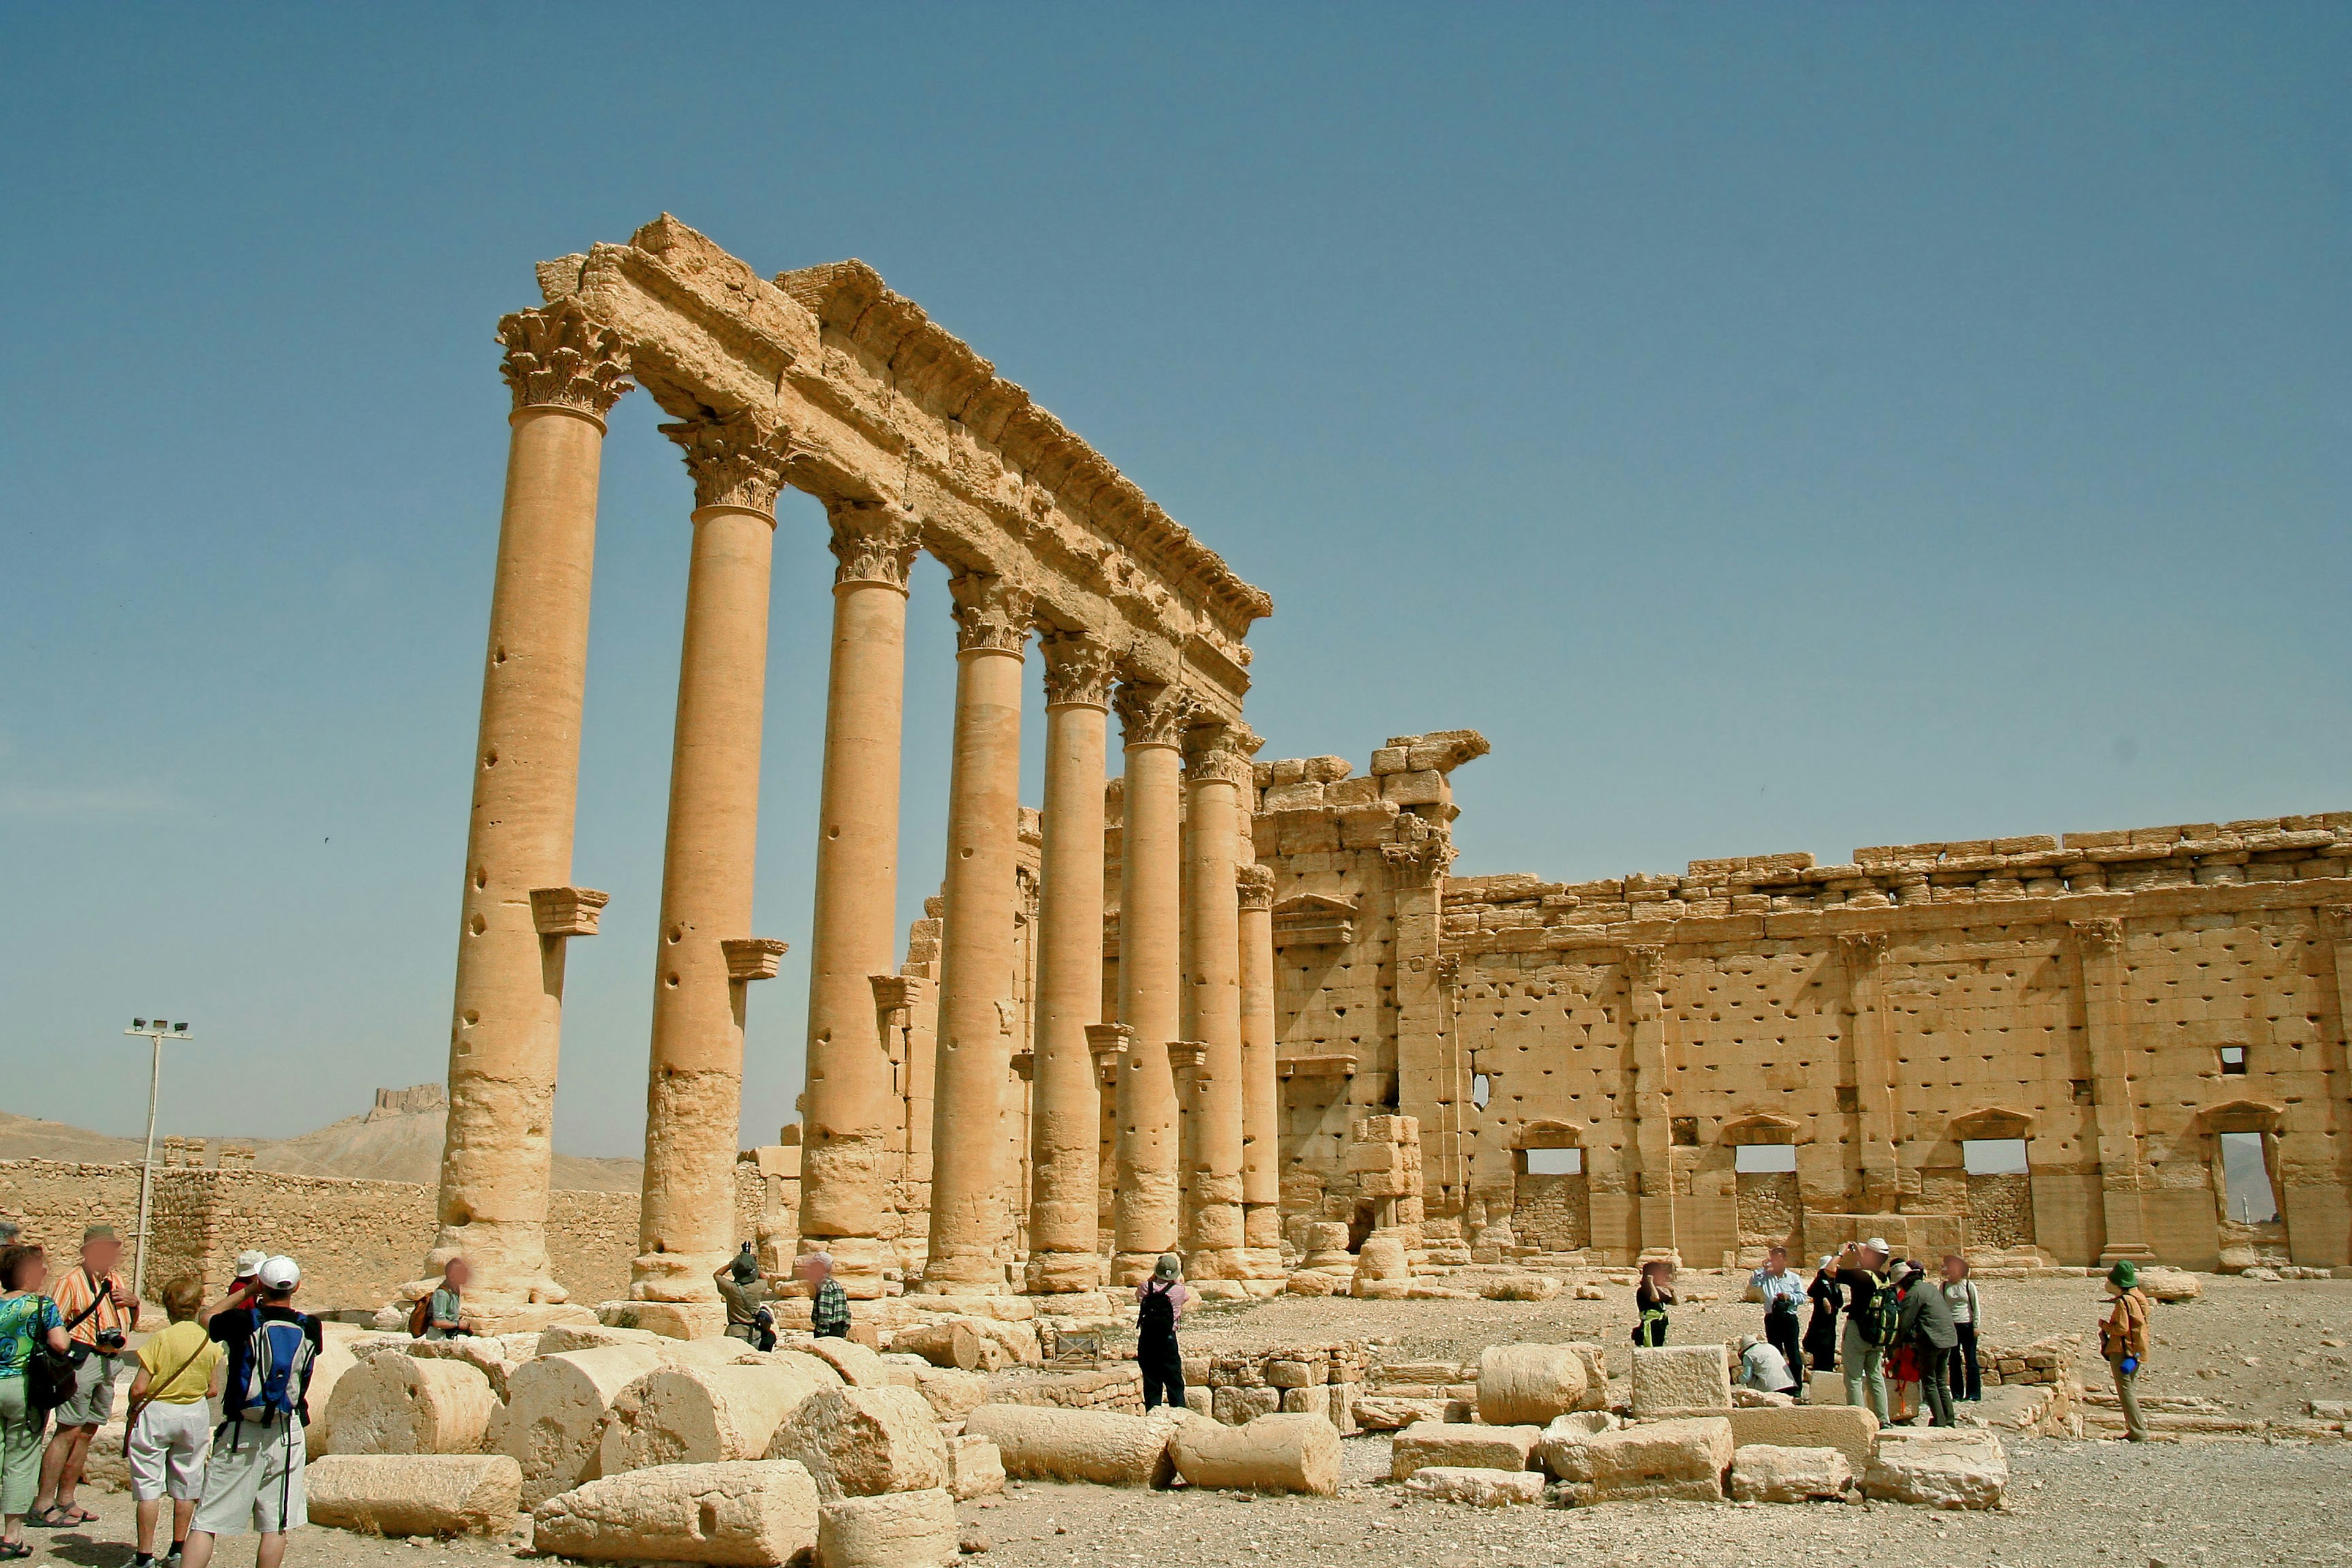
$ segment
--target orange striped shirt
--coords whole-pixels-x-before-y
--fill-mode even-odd
[[[128,1314],[114,1303],[110,1289],[119,1289],[128,1295],[128,1287],[118,1272],[103,1277],[94,1289],[89,1269],[77,1265],[57,1283],[50,1293],[58,1309],[61,1321],[69,1323],[89,1308],[95,1297],[99,1307],[69,1332],[72,1342],[95,1346],[99,1333],[110,1329],[128,1331],[131,1326]]]

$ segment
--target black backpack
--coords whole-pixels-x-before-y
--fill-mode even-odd
[[[1163,1333],[1172,1335],[1175,1323],[1174,1307],[1170,1291],[1172,1288],[1155,1281],[1147,1285],[1139,1303],[1139,1330],[1142,1334]]]

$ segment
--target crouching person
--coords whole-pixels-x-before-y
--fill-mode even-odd
[[[202,1283],[194,1275],[173,1279],[161,1292],[170,1326],[150,1338],[137,1352],[138,1370],[131,1387],[125,1453],[136,1510],[137,1545],[132,1568],[148,1568],[152,1560],[163,1502],[168,1498],[173,1509],[168,1568],[178,1568],[203,1486],[211,1426],[207,1399],[225,1355],[196,1318],[202,1304]]]
[[[280,1256],[265,1261],[258,1274],[258,1292],[252,1307],[218,1309],[204,1314],[211,1339],[225,1347],[227,1359],[222,1424],[215,1435],[201,1501],[195,1510],[184,1560],[184,1568],[207,1568],[217,1535],[259,1533],[256,1568],[281,1568],[289,1528],[308,1521],[304,1480],[307,1385],[322,1341],[320,1323],[289,1305],[301,1277],[295,1260]]]

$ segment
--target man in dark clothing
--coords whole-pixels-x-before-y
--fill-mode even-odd
[[[256,1568],[282,1568],[289,1529],[308,1522],[304,1480],[308,1385],[323,1339],[319,1321],[289,1306],[301,1275],[293,1259],[281,1256],[268,1258],[258,1270],[256,1303],[248,1307],[215,1306],[197,1313],[212,1339],[227,1348],[222,1427],[215,1438],[206,1468],[204,1493],[193,1521],[184,1554],[185,1568],[207,1568],[218,1534],[258,1533]]]
[[[1959,1341],[1948,1302],[1938,1284],[1927,1279],[1923,1267],[1916,1261],[1907,1264],[1897,1288],[1902,1295],[1897,1331],[1898,1342],[1915,1346],[1920,1366],[1922,1395],[1936,1427],[1956,1426],[1948,1384],[1950,1353]]]
[[[797,1269],[812,1293],[812,1331],[816,1337],[848,1338],[853,1320],[845,1291],[833,1274],[833,1259],[828,1252],[803,1253],[797,1261]]]

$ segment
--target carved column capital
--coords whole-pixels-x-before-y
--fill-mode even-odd
[[[958,652],[995,651],[1023,656],[1031,621],[1034,597],[1012,580],[997,574],[965,572],[950,577],[950,587],[958,630]]]
[[[735,507],[772,516],[791,445],[783,430],[767,425],[747,410],[740,411],[659,426],[659,430],[683,448],[685,461],[695,487],[697,509],[718,506]]]
[[[2069,924],[2084,953],[2113,953],[2121,951],[2124,939],[2124,922],[2120,919],[2109,917],[2073,921]]]
[[[1236,892],[1239,909],[1254,910],[1271,910],[1275,883],[1274,873],[1270,868],[1261,865],[1244,865],[1236,868]]]
[[[2336,941],[2352,940],[2352,904],[2319,905],[2315,910],[2325,928],[2332,930]]]
[[[1381,846],[1381,856],[1395,875],[1400,887],[1430,888],[1448,870],[1457,854],[1447,831],[1426,819],[1408,814],[1395,819],[1396,841]]]
[[[1635,987],[1654,990],[1660,986],[1664,975],[1664,950],[1661,944],[1629,944],[1624,950],[1628,982]]]
[[[1174,747],[1180,744],[1184,732],[1200,711],[1200,700],[1190,689],[1179,684],[1167,684],[1122,679],[1112,701],[1121,723],[1124,743],[1129,746],[1155,745]]]
[[[1252,782],[1252,765],[1245,742],[1259,740],[1244,726],[1220,718],[1190,728],[1183,733],[1182,743],[1188,782],[1218,781],[1246,788]]]
[[[1084,706],[1108,710],[1116,667],[1109,647],[1086,633],[1056,631],[1041,637],[1039,646],[1045,667],[1045,689],[1047,706]]]
[[[1850,967],[1859,969],[1874,965],[1885,954],[1889,944],[1889,933],[1880,931],[1841,932],[1836,939],[1845,961]]]
[[[499,370],[512,392],[515,408],[557,405],[586,414],[600,420],[627,390],[628,359],[619,332],[591,319],[578,300],[566,298],[542,308],[505,315],[498,323],[498,338],[506,349]]]
[[[835,586],[857,583],[881,584],[905,593],[919,544],[920,522],[899,507],[887,504],[845,504],[829,507],[830,547],[837,561]]]

